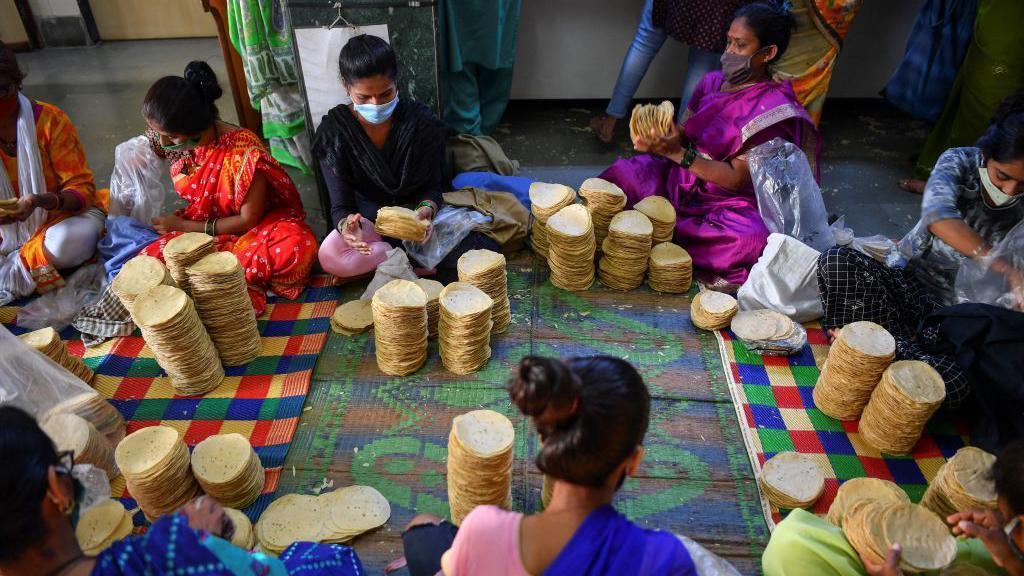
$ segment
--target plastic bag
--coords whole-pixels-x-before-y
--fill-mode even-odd
[[[164,213],[164,206],[166,199],[174,195],[173,183],[170,178],[167,162],[155,154],[146,136],[137,136],[118,145],[115,149],[115,161],[110,183],[109,216],[129,216],[148,224],[152,218],[160,216]]]
[[[863,253],[884,264],[893,266],[893,259],[897,252],[897,244],[884,235],[875,235],[867,237],[856,237],[853,230],[845,226],[845,217],[841,216],[830,226],[837,246],[848,246]]]
[[[1024,311],[1024,287],[1019,283],[1024,281],[1024,223],[1019,223],[1000,241],[994,245],[988,255],[978,260],[964,259],[958,271],[955,283],[955,291],[958,304],[967,302],[988,304],[1016,310]],[[1009,264],[1013,267],[1008,271],[1001,272],[993,269],[992,264],[998,259],[1003,266]],[[1011,281],[1012,276],[1018,278],[1016,287]]]
[[[70,324],[83,308],[97,301],[102,292],[105,276],[104,267],[98,263],[81,267],[69,276],[64,286],[40,296],[19,310],[17,317],[17,325],[22,328],[34,330],[50,326],[59,331]]]
[[[413,269],[405,252],[400,248],[394,248],[386,252],[386,260],[379,265],[373,278],[359,299],[371,299],[377,290],[389,282],[396,279],[415,280],[417,277]]]
[[[770,235],[763,253],[751,269],[747,280],[739,289],[737,297],[742,310],[770,309],[785,315],[797,322],[806,322],[820,318],[824,314],[819,295],[816,272],[820,253],[789,236],[775,233]]]
[[[754,185],[759,211],[769,231],[788,235],[819,251],[824,251],[835,243],[828,222],[828,216],[821,193],[805,155],[800,148],[780,138],[775,138],[750,150],[748,157],[749,169]]]
[[[0,404],[10,404],[22,409],[36,417],[42,416],[47,410],[64,401],[85,394],[99,394],[80,379],[75,376],[46,356],[29,347],[5,327],[0,326]]]
[[[429,240],[424,243],[408,241],[403,241],[403,246],[410,257],[414,259],[422,266],[427,269],[433,269],[477,226],[490,223],[490,217],[469,208],[458,208],[450,206],[444,206],[433,219],[433,231]]]
[[[77,480],[82,487],[82,495],[78,502],[80,515],[96,505],[111,499],[111,489],[107,473],[101,469],[89,464],[74,464],[71,473],[72,477]]]
[[[788,338],[780,340],[742,340],[746,348],[751,352],[765,356],[788,356],[800,351],[808,343],[806,329],[799,323],[794,322],[793,327],[793,332]]]

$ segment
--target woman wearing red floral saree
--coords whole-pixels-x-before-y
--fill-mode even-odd
[[[186,66],[184,77],[168,76],[157,81],[147,92],[143,111],[150,129],[158,133],[160,146],[176,159],[170,168],[176,191],[188,204],[185,208],[153,220],[154,228],[163,235],[142,252],[160,259],[166,242],[185,232],[204,232],[215,237],[218,250],[234,252],[244,269],[251,299],[258,315],[265,309],[267,289],[281,296],[295,299],[304,288],[316,256],[317,245],[314,235],[304,220],[305,215],[298,192],[289,176],[273,158],[260,138],[253,132],[219,121],[214,102],[222,93],[214,73],[205,62],[195,61]]]

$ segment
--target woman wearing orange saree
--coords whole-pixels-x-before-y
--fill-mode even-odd
[[[0,304],[37,292],[43,293],[64,285],[60,271],[77,267],[92,257],[103,228],[105,195],[98,195],[76,131],[65,113],[52,105],[27,99],[20,91],[24,75],[19,68],[13,52],[0,42]]]
[[[147,92],[143,111],[150,129],[158,133],[160,146],[177,158],[170,166],[176,192],[189,203],[185,208],[153,220],[154,227],[162,236],[142,251],[160,259],[166,242],[185,232],[203,232],[215,237],[218,250],[233,252],[242,265],[257,316],[265,309],[267,289],[288,299],[296,299],[305,287],[316,256],[317,245],[314,235],[304,220],[305,216],[298,191],[285,171],[272,157],[261,139],[253,132],[219,121],[214,103],[222,91],[212,70],[205,62],[193,61],[186,67],[184,77],[168,76],[157,81]]]

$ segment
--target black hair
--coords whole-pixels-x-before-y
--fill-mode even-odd
[[[159,126],[163,131],[191,136],[200,133],[213,125],[218,117],[218,111],[214,103],[223,93],[216,76],[210,65],[203,61],[192,61],[186,66],[183,76],[166,76],[158,80],[149,88],[144,99],[143,110],[144,116]]]
[[[1019,439],[1006,445],[999,453],[990,473],[990,478],[994,482],[996,493],[1004,498],[1014,514],[1019,515],[1024,514],[1024,439]]]
[[[977,144],[987,159],[993,159],[999,162],[1011,162],[1024,158],[1024,93],[1019,93],[1005,98],[997,109],[989,126],[979,139]]]
[[[47,489],[49,468],[58,463],[58,457],[53,443],[37,424],[33,417],[20,409],[10,406],[0,406],[0,461],[4,463],[0,470],[0,516],[0,563],[17,559],[26,550],[42,541],[47,536],[47,529],[41,514],[41,504]]]
[[[769,63],[778,60],[786,51],[790,42],[792,31],[796,25],[795,20],[789,10],[788,2],[766,1],[759,1],[740,7],[734,15],[734,20],[743,18],[747,26],[751,28],[757,37],[761,47],[773,45],[777,46],[777,54]]]
[[[523,414],[532,418],[543,443],[535,462],[539,469],[552,477],[577,485],[596,487],[604,485],[610,475],[643,441],[649,424],[650,396],[641,376],[631,364],[618,358],[607,356],[582,357],[566,360],[529,356],[521,360],[518,373],[508,384],[510,397]]]
[[[398,71],[397,58],[393,49],[385,40],[375,36],[363,34],[350,38],[339,53],[339,73],[345,84],[350,85],[355,81],[381,75],[388,77],[391,81],[398,81]]]
[[[0,78],[5,77],[15,84],[20,90],[25,74],[19,67],[15,53],[11,48],[0,40]]]

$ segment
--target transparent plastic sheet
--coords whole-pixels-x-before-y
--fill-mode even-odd
[[[115,149],[115,161],[110,183],[109,216],[129,216],[148,224],[153,218],[164,214],[164,201],[174,195],[173,183],[170,178],[167,162],[156,155],[146,136],[137,136],[118,145]]]
[[[802,325],[798,323],[794,323],[794,329],[790,337],[782,340],[759,341],[751,340],[741,340],[748,350],[756,354],[771,356],[788,356],[801,350],[807,343],[807,335],[806,331]]]
[[[82,485],[83,491],[82,496],[78,503],[80,510],[80,514],[97,505],[111,498],[111,488],[106,472],[89,464],[75,464],[72,470],[72,477]]]
[[[1024,312],[1024,276],[1024,223],[1016,225],[999,243],[995,244],[987,256],[978,260],[964,259],[958,271],[955,283],[956,302],[984,303]],[[998,259],[1002,265],[1008,264],[1012,266],[1009,272],[996,271],[992,266]],[[1018,279],[1011,283],[1013,275]]]
[[[386,253],[386,260],[378,266],[374,276],[360,298],[363,299],[371,299],[377,290],[389,282],[396,279],[415,280],[417,277],[409,261],[407,254],[400,248],[393,248]]]
[[[845,218],[841,216],[830,226],[837,246],[848,246],[865,254],[880,262],[890,265],[897,250],[897,244],[884,235],[875,235],[867,237],[855,237],[853,230],[845,226]]]
[[[68,277],[64,286],[40,296],[19,310],[17,318],[17,326],[31,330],[52,327],[58,331],[69,325],[81,311],[85,307],[96,302],[102,293],[105,280],[105,272],[103,266],[97,263],[81,267]]]
[[[29,347],[5,327],[0,326],[0,404],[9,404],[22,409],[38,418],[59,403],[84,394],[99,394],[81,380],[42,354]]]
[[[420,243],[409,241],[403,241],[403,246],[408,255],[426,269],[433,269],[477,226],[490,223],[490,217],[469,208],[457,208],[450,206],[444,206],[433,219],[433,231],[429,240],[424,243]]]
[[[776,138],[749,151],[748,156],[749,169],[754,185],[759,211],[769,231],[788,235],[819,251],[823,251],[835,244],[828,222],[828,216],[821,193],[805,155],[800,148],[780,138]]]

